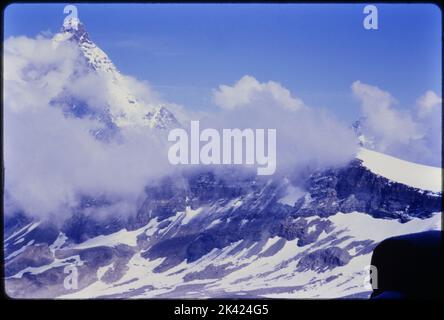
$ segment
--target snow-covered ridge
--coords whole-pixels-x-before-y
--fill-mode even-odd
[[[442,180],[441,176],[442,172],[442,168],[433,167],[414,163],[399,159],[388,155],[364,148],[360,148],[357,158],[363,161],[363,165],[374,173],[382,176],[393,181],[424,190],[436,192],[442,192]]]
[[[77,30],[79,26],[80,22],[80,20],[76,17],[72,17],[70,18],[66,18],[63,23],[63,28],[67,30],[72,29]]]

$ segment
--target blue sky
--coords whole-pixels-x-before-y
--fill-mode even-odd
[[[383,88],[399,100],[399,107],[412,108],[416,99],[427,90],[432,90],[441,95],[441,13],[437,6],[424,4],[395,5],[387,4],[377,5],[379,12],[379,31],[370,31],[363,28],[363,4],[326,5],[276,4],[245,5],[241,4],[196,4],[132,5],[78,4],[79,18],[85,25],[91,37],[109,56],[122,72],[150,82],[167,100],[200,110],[214,107],[211,100],[212,90],[222,84],[232,84],[248,73],[261,82],[272,80],[279,82],[308,105],[328,108],[345,121],[350,122],[357,118],[360,110],[358,101],[353,98],[350,88],[353,81],[357,80]],[[16,4],[6,7],[4,37],[23,35],[33,37],[43,31],[57,32],[62,24],[64,4]]]

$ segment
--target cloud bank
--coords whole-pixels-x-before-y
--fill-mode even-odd
[[[144,188],[150,181],[172,173],[173,168],[168,162],[168,144],[159,132],[142,125],[113,126],[113,116],[126,111],[121,100],[122,96],[114,88],[107,77],[99,72],[92,72],[78,47],[68,42],[54,43],[51,39],[18,37],[4,41],[4,134],[5,186],[8,211],[19,210],[42,217],[62,217],[77,210],[83,196],[105,197],[111,204],[96,210],[91,209],[91,214],[131,214],[136,212],[144,195]],[[341,122],[326,110],[311,107],[281,84],[273,81],[260,82],[252,76],[245,75],[233,84],[224,84],[213,90],[213,102],[219,108],[203,113],[195,114],[174,103],[166,105],[182,119],[201,120],[202,128],[209,127],[217,129],[232,128],[277,129],[277,174],[304,174],[311,170],[344,165],[356,155],[357,140],[349,125]],[[374,137],[379,150],[419,162],[436,164],[440,160],[441,98],[434,92],[428,91],[418,98],[415,110],[403,111],[395,108],[397,102],[389,93],[379,88],[357,81],[352,84],[352,91],[361,102],[365,121],[365,134]],[[161,103],[159,96],[147,83],[122,75],[122,83],[132,89],[132,94],[142,107],[132,112],[127,122],[138,119],[146,113],[144,106]],[[109,133],[110,139],[100,139],[98,133]]]
[[[308,169],[318,169],[327,167],[344,165],[356,155],[357,138],[347,124],[342,123],[326,110],[319,109],[307,106],[301,98],[292,95],[290,91],[281,84],[271,81],[262,83],[253,77],[246,75],[232,85],[221,85],[218,89],[213,91],[213,100],[220,110],[206,119],[208,126],[222,128],[226,127],[230,128],[277,129],[277,172],[283,173],[292,172],[302,172]]]
[[[123,211],[135,211],[138,197],[142,194],[147,181],[168,172],[167,151],[157,136],[149,128],[137,127],[124,127],[119,130],[119,138],[107,142],[97,139],[93,133],[104,129],[105,123],[101,117],[113,102],[107,89],[107,83],[101,75],[90,71],[77,47],[66,41],[55,46],[52,40],[42,38],[32,39],[21,37],[7,39],[4,43],[4,131],[5,187],[8,194],[8,200],[18,209],[37,216],[58,216],[69,212],[78,206],[82,195],[105,196],[114,201],[113,207],[122,214],[128,213]],[[146,101],[150,100],[152,90],[145,84],[133,79],[128,78],[139,99]],[[68,104],[89,107],[91,116],[77,117],[65,112]]]

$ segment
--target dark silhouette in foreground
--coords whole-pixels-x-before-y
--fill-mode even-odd
[[[372,299],[442,299],[444,296],[443,277],[444,267],[443,260],[442,231],[428,231],[419,233],[389,238],[383,241],[375,248],[371,262],[372,266],[376,267],[377,273],[377,288],[373,288]]]

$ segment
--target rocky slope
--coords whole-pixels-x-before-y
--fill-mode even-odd
[[[189,172],[166,178],[146,187],[146,199],[137,213],[128,217],[109,217],[105,219],[93,219],[80,210],[60,226],[42,221],[32,221],[20,214],[6,221],[6,281],[8,292],[11,296],[124,297],[230,297],[241,295],[252,297],[341,297],[353,295],[366,296],[369,291],[364,285],[365,267],[369,262],[371,251],[378,242],[389,236],[406,233],[440,228],[441,193],[423,190],[393,181],[374,173],[362,164],[363,160],[355,159],[347,167],[312,173],[301,186],[293,186],[291,177],[263,179],[247,174],[207,171]],[[79,289],[72,292],[63,288],[64,270],[65,265],[76,265],[79,273]],[[95,199],[85,199],[85,206],[107,206],[106,202]]]

